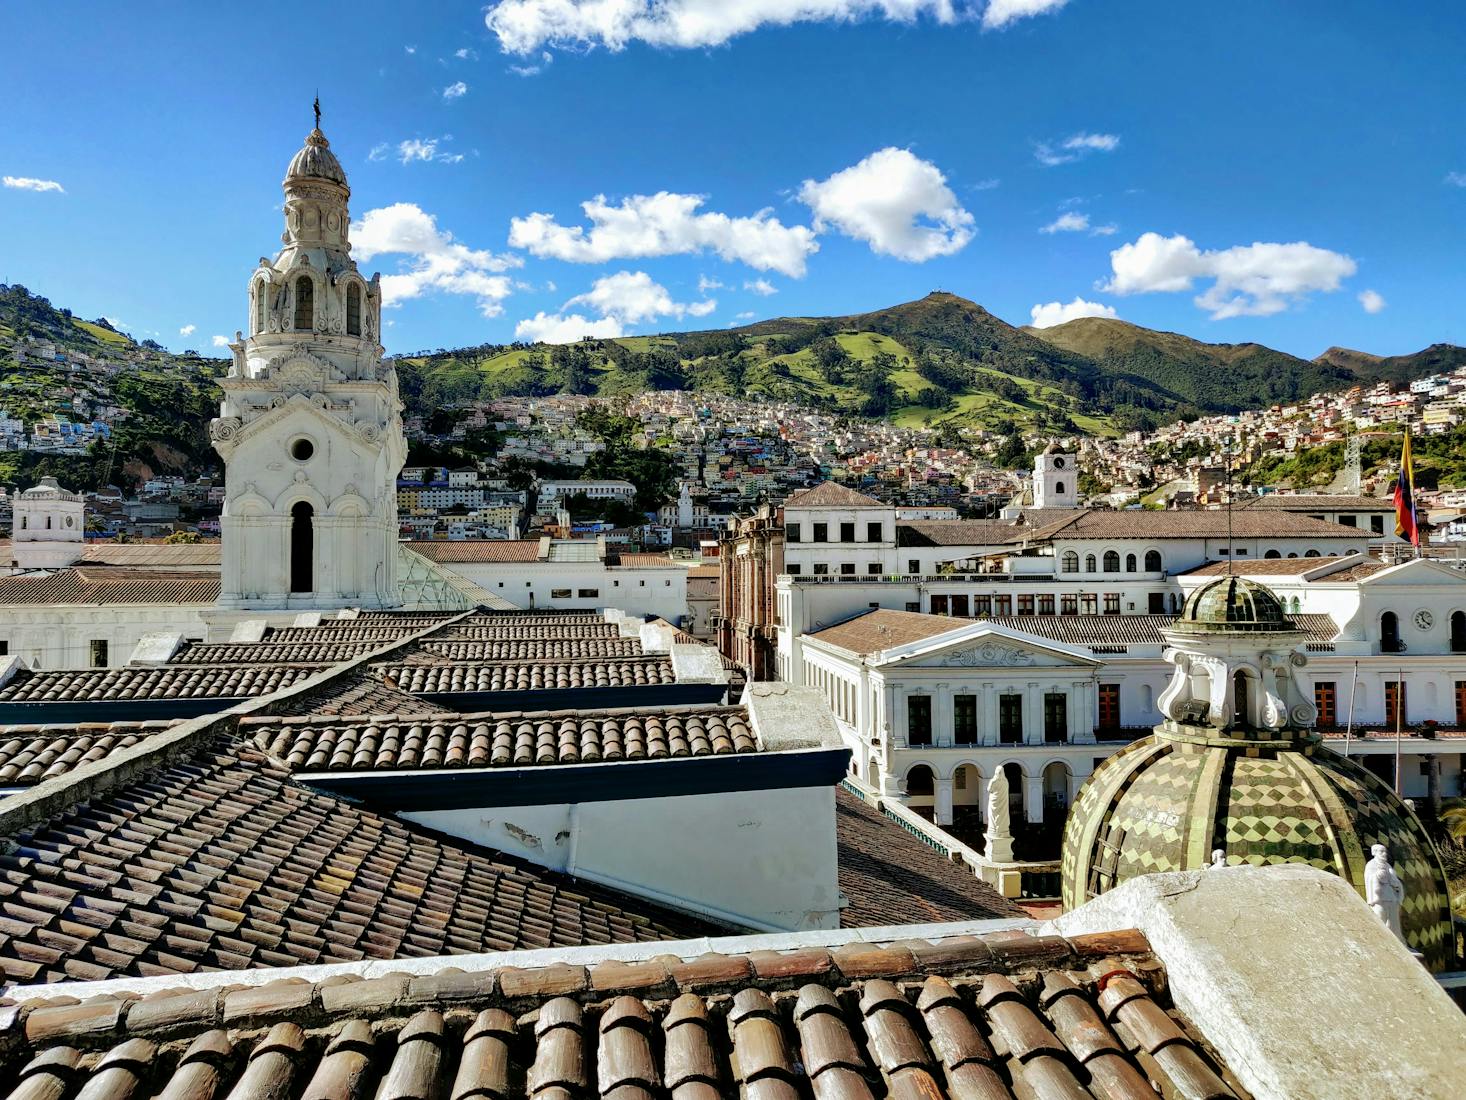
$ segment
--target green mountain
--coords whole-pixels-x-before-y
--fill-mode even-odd
[[[1447,373],[1466,364],[1466,348],[1448,344],[1434,344],[1419,352],[1407,355],[1384,357],[1333,346],[1316,358],[1314,363],[1347,369],[1360,378],[1374,381],[1387,380],[1398,386],[1418,378],[1437,373]]]
[[[82,455],[0,450],[0,486],[25,488],[47,473],[61,478],[66,485],[90,489],[109,484],[134,484],[160,474],[196,475],[218,464],[207,435],[208,420],[216,414],[220,393],[214,380],[226,370],[227,362],[190,353],[176,356],[150,340],[138,343],[103,319],[85,322],[21,286],[0,285],[0,412],[28,423],[50,417],[61,417],[77,424],[106,419],[112,426],[111,436]],[[42,359],[37,348],[50,344],[51,357]]]

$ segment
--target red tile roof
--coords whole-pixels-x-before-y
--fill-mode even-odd
[[[480,850],[292,783],[287,772],[252,749],[222,746],[149,772],[141,781],[73,805],[27,831],[0,861],[0,909],[5,913],[0,945],[0,972],[9,982],[36,982],[423,956],[506,949],[652,940],[705,933],[709,926],[492,852]]]
[[[77,566],[46,573],[36,572],[0,577],[0,605],[27,605],[212,604],[217,600],[220,586],[217,575],[194,572],[160,572],[102,567]]]
[[[323,671],[324,665],[189,665],[167,666],[133,666],[105,669],[21,671],[0,692],[0,703],[202,698],[237,699],[269,694]]]
[[[615,659],[599,658],[580,660],[481,663],[477,662],[447,662],[404,664],[388,662],[376,667],[393,683],[406,692],[429,694],[452,692],[508,692],[667,684],[676,683],[676,678],[670,657],[648,656]]]
[[[421,541],[408,543],[409,548],[434,562],[443,564],[536,562],[539,557],[539,539],[521,540]]]
[[[152,734],[170,728],[174,723],[167,721],[147,722],[86,723],[75,725],[14,725],[0,727],[0,787],[29,786],[66,773],[77,767],[105,758],[109,754],[133,746]]]
[[[240,730],[274,758],[296,771],[385,769],[516,767],[672,758],[757,752],[758,745],[742,707],[706,707],[679,709],[588,712],[511,712],[492,714],[426,714],[419,701],[416,714],[371,716],[350,721],[309,718],[260,718],[244,721]]]
[[[1140,932],[1126,931],[1063,938],[1012,931],[934,940],[693,955],[693,944],[662,957],[632,962],[581,960],[525,969],[442,971],[432,975],[285,981],[199,993],[169,988],[137,998],[106,996],[81,1003],[27,1004],[14,1013],[15,1042],[0,1052],[0,1073],[29,1097],[219,1096],[361,1096],[512,1100],[578,1097],[623,1100],[745,1098],[749,1100],[904,1100],[1076,1100],[1090,1095],[1137,1100],[1161,1095],[1219,1100],[1245,1095],[1183,1016],[1167,1009],[1165,971]]]
[[[784,508],[883,508],[890,507],[877,499],[833,482],[826,481],[807,489],[798,490],[787,497],[784,502]]]

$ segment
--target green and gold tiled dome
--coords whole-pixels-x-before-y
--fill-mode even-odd
[[[1442,969],[1451,961],[1451,920],[1445,877],[1433,846],[1416,817],[1384,783],[1361,765],[1308,739],[1267,744],[1206,735],[1192,736],[1159,730],[1105,761],[1084,785],[1067,819],[1062,854],[1063,903],[1068,910],[1140,874],[1205,868],[1214,849],[1225,851],[1228,865],[1306,864],[1344,876],[1363,894],[1365,866],[1373,843],[1385,844],[1406,891],[1401,923],[1409,946],[1421,952],[1432,969]]]
[[[1061,863],[1064,908],[1072,909],[1128,880],[1145,874],[1205,868],[1214,850],[1224,851],[1228,866],[1303,863],[1344,876],[1363,894],[1365,867],[1372,844],[1384,844],[1406,891],[1401,917],[1406,940],[1434,971],[1449,966],[1454,948],[1446,881],[1435,848],[1417,817],[1388,786],[1354,760],[1331,751],[1306,727],[1263,728],[1240,717],[1208,725],[1203,706],[1194,720],[1177,705],[1153,733],[1103,762],[1082,787],[1066,821]],[[1196,591],[1166,635],[1177,657],[1181,700],[1198,698],[1186,677],[1202,666],[1227,677],[1304,664],[1290,655],[1294,625],[1265,586],[1227,576]]]

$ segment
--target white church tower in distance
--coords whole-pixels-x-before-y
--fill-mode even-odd
[[[1051,444],[1035,459],[1032,492],[1034,508],[1075,508],[1079,505],[1078,468],[1077,455],[1060,453],[1056,444]]]
[[[219,416],[211,422],[211,438],[226,467],[220,607],[250,610],[398,606],[396,478],[406,458],[396,375],[379,344],[381,298],[379,276],[366,281],[349,255],[349,184],[321,129],[318,101],[315,126],[285,172],[283,247],[273,261],[261,257],[248,289],[249,336],[237,333]]]

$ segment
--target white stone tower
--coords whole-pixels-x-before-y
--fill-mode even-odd
[[[284,181],[285,245],[272,262],[262,257],[249,283],[249,336],[237,333],[219,417],[211,422],[211,440],[225,462],[227,494],[221,521],[223,543],[220,606],[228,608],[267,610],[398,606],[396,480],[406,455],[395,372],[379,344],[381,298],[379,276],[365,280],[350,257],[347,179],[321,128],[318,102],[315,127],[289,164]]]
[[[12,554],[16,567],[22,569],[47,569],[68,567],[81,559],[84,549],[84,503],[82,495],[62,489],[54,477],[42,477],[39,484],[16,495],[13,505],[12,530]]]
[[[1050,444],[1043,453],[1035,458],[1033,482],[1033,504],[1035,508],[1073,508],[1079,505],[1077,455],[1059,453],[1057,444]]]

